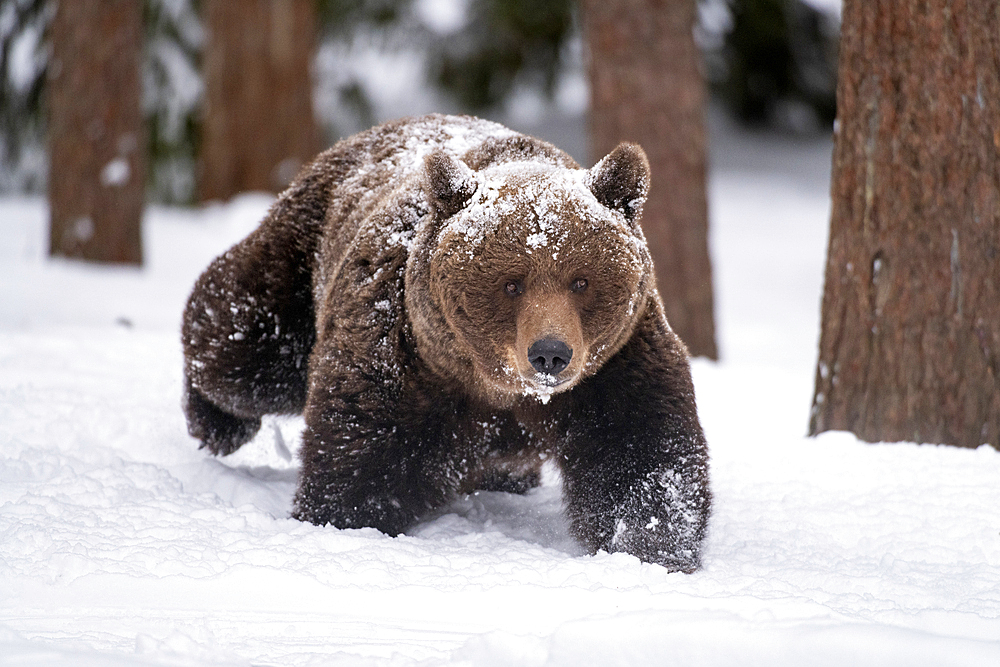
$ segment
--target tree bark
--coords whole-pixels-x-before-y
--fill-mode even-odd
[[[705,88],[693,35],[695,0],[585,0],[580,4],[590,51],[589,72],[591,88],[590,127],[592,156],[597,160],[625,139],[642,145],[650,160],[653,181],[641,221],[656,268],[658,286],[669,322],[694,355],[717,359],[711,269],[709,257],[706,185],[706,145],[704,123]]]
[[[200,200],[225,199],[246,190],[280,191],[289,183],[301,166],[319,151],[320,141],[312,105],[311,63],[315,45],[316,9],[314,0],[240,0],[206,0],[203,5],[207,36],[203,66],[206,84],[205,106],[198,169],[198,190]]]
[[[926,0],[920,3],[889,0],[848,0],[844,3],[838,91],[838,125],[833,158],[831,227],[822,311],[822,329],[810,433],[845,429],[868,441],[910,441],[975,447],[987,443],[1000,449],[1000,44],[1000,10],[995,0]]]
[[[138,264],[142,262],[141,226],[145,181],[145,141],[142,122],[140,75],[142,40],[142,3],[132,0],[78,0],[58,3],[51,27],[52,52],[47,85],[50,165],[49,184],[50,218],[50,254],[93,261]]]

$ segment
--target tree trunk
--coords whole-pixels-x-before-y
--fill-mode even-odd
[[[625,139],[642,145],[650,160],[652,183],[642,222],[657,273],[658,285],[670,324],[687,345],[692,355],[717,358],[710,259],[708,252],[704,113],[705,87],[699,68],[699,54],[693,39],[695,0],[622,0],[585,0],[581,5],[590,53],[589,71],[591,88],[590,127],[592,152],[597,160]]]
[[[318,152],[320,144],[312,106],[311,62],[314,50],[316,27],[315,0],[205,0],[203,5],[207,37],[203,66],[206,83],[205,110],[198,166],[198,187],[200,200],[226,199],[240,192],[250,190],[280,191],[289,183],[301,166]]]
[[[838,126],[833,159],[831,230],[822,309],[822,332],[810,433],[845,429],[868,441],[909,441],[977,447],[985,442],[1000,449],[1000,80],[1000,13],[995,0],[928,0],[920,3],[891,0],[848,0],[844,3],[838,91]]]
[[[51,27],[52,52],[47,85],[50,163],[49,186],[50,216],[50,254],[95,261],[142,264],[141,230],[145,180],[145,141],[142,123],[140,69],[142,42],[142,3],[131,0],[76,0],[58,3]]]

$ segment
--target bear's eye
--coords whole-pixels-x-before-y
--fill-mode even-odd
[[[583,292],[587,289],[588,285],[588,281],[584,278],[578,278],[573,281],[570,287],[571,291],[575,293],[579,293]]]
[[[506,282],[504,288],[505,293],[509,296],[517,296],[523,293],[523,285],[518,281],[511,280]]]

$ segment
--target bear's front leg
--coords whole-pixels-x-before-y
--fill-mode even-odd
[[[457,419],[469,410],[429,384],[413,377],[406,381],[388,370],[351,363],[349,352],[339,349],[320,363],[307,401],[299,483],[294,502],[294,519],[341,528],[372,527],[395,537],[429,510],[445,503],[453,495],[473,456],[462,451],[466,438]]]
[[[573,534],[592,550],[623,551],[674,570],[692,572],[700,566],[702,541],[705,535],[711,500],[709,487],[707,446],[697,416],[686,350],[654,308],[627,344],[599,373],[573,390],[574,404],[569,422],[567,443],[561,457],[567,506]]]

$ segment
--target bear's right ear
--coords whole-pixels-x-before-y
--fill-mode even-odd
[[[450,217],[462,209],[478,188],[475,177],[471,169],[458,159],[442,150],[437,149],[427,155],[424,159],[431,201],[443,219]]]
[[[634,143],[622,142],[609,154],[603,158],[590,170],[587,185],[599,201],[608,208],[621,212],[629,222],[636,222],[641,214],[648,193],[650,181],[650,170],[648,160],[642,148]]]

